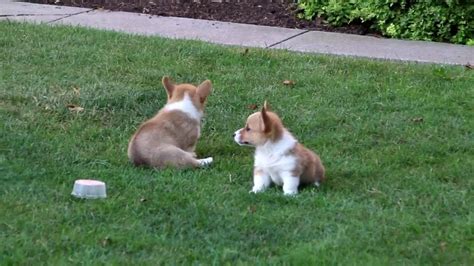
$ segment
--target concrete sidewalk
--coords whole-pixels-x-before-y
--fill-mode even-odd
[[[154,16],[142,14],[59,6],[33,4],[6,0],[0,0],[0,20],[23,21],[56,25],[71,25],[118,31],[136,34],[153,35],[170,38],[185,39],[194,39],[219,44],[266,48],[286,49],[294,51],[364,57],[382,59],[447,64],[455,64],[464,65],[469,63],[474,64],[474,47],[470,46],[431,42],[396,40],[346,34],[283,28],[213,21],[183,18]]]

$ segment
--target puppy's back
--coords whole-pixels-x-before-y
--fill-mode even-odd
[[[189,118],[184,112],[178,111],[160,111],[156,116],[142,124],[135,134],[131,138],[128,148],[128,156],[131,162],[135,165],[148,165],[154,167],[158,167],[161,160],[167,161],[161,153],[170,152],[170,147],[176,147],[177,150],[187,151],[191,152],[199,136],[199,122],[194,119]],[[179,158],[178,154],[175,152],[168,157]]]
[[[319,156],[299,143],[298,142],[293,152],[298,157],[298,162],[294,172],[295,176],[300,176],[300,180],[301,184],[310,184],[321,183],[325,178],[325,169],[323,165]]]

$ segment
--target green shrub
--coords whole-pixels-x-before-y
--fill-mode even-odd
[[[353,23],[363,23],[368,25],[373,29],[380,32],[386,36],[397,38],[438,41],[465,44],[474,38],[474,0],[427,0],[423,1],[409,0],[299,0],[299,5],[302,10],[301,17],[308,19],[312,19],[316,16],[321,17],[334,26],[338,26],[347,25]]]

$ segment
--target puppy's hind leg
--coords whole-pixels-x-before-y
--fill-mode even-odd
[[[206,157],[208,158],[201,159],[197,159],[198,163],[199,161],[199,166],[202,167],[204,167],[210,165],[213,161],[213,157]]]
[[[194,168],[206,166],[212,162],[212,158],[208,158],[200,160],[196,159],[192,153],[183,150],[175,146],[168,145],[156,148],[152,157],[152,166],[160,169],[168,167],[183,168]]]

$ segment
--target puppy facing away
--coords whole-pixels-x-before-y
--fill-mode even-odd
[[[194,152],[197,141],[200,136],[200,132],[201,120],[207,98],[212,91],[211,82],[207,80],[203,82],[197,87],[190,84],[173,84],[168,77],[163,77],[162,82],[168,97],[166,105],[153,117],[147,121],[143,123],[129,141],[128,150],[128,156],[130,161],[137,166],[142,165],[160,169],[167,167],[184,168],[191,168],[205,166],[212,162],[212,157],[197,160]]]
[[[293,136],[283,125],[281,120],[276,113],[270,112],[265,101],[262,110],[251,115],[247,118],[245,127],[236,131],[233,136],[235,141],[240,145],[248,145],[256,148],[255,153],[253,180],[254,185],[251,192],[255,193],[263,191],[273,182],[277,185],[283,186],[284,195],[293,195],[298,193],[298,186],[301,185],[313,184],[318,186],[324,179],[325,170],[319,157],[310,150],[306,148],[296,140]]]

